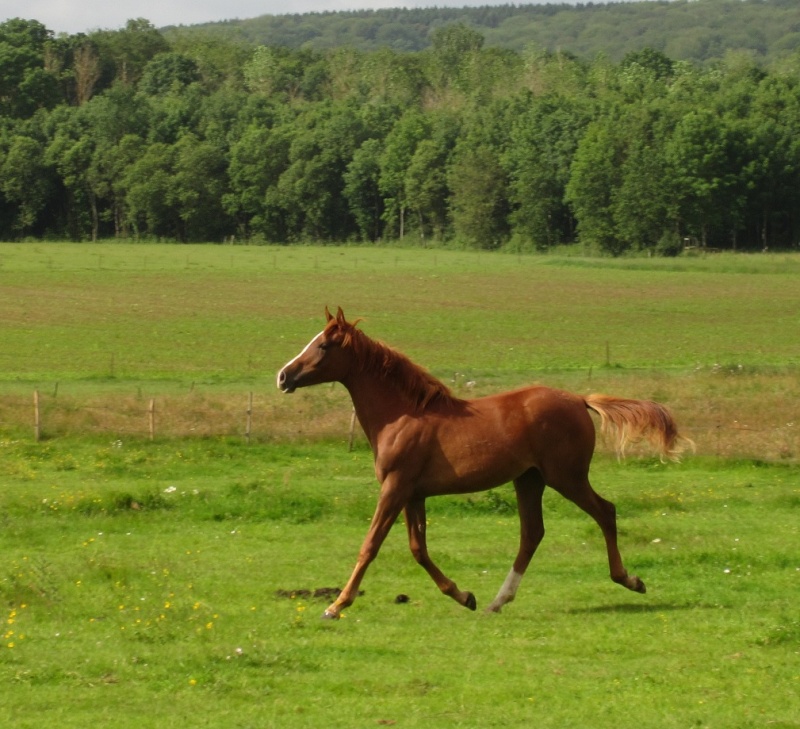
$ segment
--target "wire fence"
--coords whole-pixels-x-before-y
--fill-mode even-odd
[[[140,391],[135,394],[107,393],[84,398],[59,395],[57,386],[50,394],[34,390],[31,398],[19,394],[0,398],[0,425],[13,425],[24,433],[29,429],[34,442],[75,435],[107,435],[112,441],[124,438],[143,440],[195,437],[239,437],[246,443],[297,438],[344,438],[352,451],[357,434],[355,413],[343,390],[321,389],[317,397],[287,403],[286,398],[258,397],[254,391],[214,394],[194,392],[145,397]]]
[[[344,388],[318,388],[302,398],[289,398],[246,391],[219,393],[193,392],[146,396],[139,391],[132,395],[115,392],[84,397],[59,395],[57,389],[46,394],[37,389],[26,396],[20,393],[0,398],[0,425],[13,425],[36,441],[75,435],[106,435],[113,441],[125,438],[147,440],[195,437],[236,437],[247,443],[321,438],[341,440],[349,450],[361,435],[349,398]],[[746,423],[718,416],[710,406],[689,421],[681,422],[681,432],[695,441],[698,454],[729,458],[749,458],[794,462],[800,459],[800,432],[793,421]],[[629,452],[634,455],[649,453],[644,446]],[[599,449],[614,450],[600,439]]]

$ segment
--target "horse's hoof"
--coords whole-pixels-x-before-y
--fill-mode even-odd
[[[337,620],[341,617],[339,614],[326,610],[321,617],[324,620]]]
[[[474,612],[477,608],[477,602],[474,594],[470,592],[471,593],[467,593],[467,598],[464,604],[465,607]]]
[[[646,587],[643,581],[637,576],[624,575],[623,577],[612,578],[614,582],[623,586],[632,591],[642,594],[646,594]]]

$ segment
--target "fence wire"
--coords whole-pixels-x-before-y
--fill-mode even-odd
[[[106,436],[111,440],[222,437],[241,438],[247,442],[324,438],[341,440],[352,448],[354,438],[362,437],[353,417],[352,406],[343,388],[319,388],[314,396],[288,402],[283,398],[260,396],[250,391],[211,395],[194,392],[147,398],[139,394],[128,396],[115,393],[104,395],[101,400],[82,401],[75,397],[35,392],[33,398],[17,395],[0,398],[0,429],[14,425],[24,430],[30,427],[32,440],[81,435]],[[794,422],[770,423],[753,426],[738,421],[728,422],[717,418],[709,410],[700,422],[682,424],[681,432],[695,441],[697,454],[731,458],[748,458],[794,462],[800,458],[800,434]],[[647,448],[629,450],[631,456],[648,455]],[[609,452],[613,449],[600,438],[598,447]]]

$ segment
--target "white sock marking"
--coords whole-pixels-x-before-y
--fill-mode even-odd
[[[499,611],[502,606],[514,600],[517,590],[522,579],[523,575],[518,573],[512,568],[506,578],[496,597],[487,610],[492,611]]]

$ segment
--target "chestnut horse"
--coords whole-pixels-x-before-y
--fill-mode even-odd
[[[425,499],[436,495],[477,492],[514,481],[521,527],[519,550],[509,574],[487,611],[497,612],[514,598],[520,582],[543,536],[542,497],[546,484],[583,509],[597,522],[604,534],[612,580],[635,592],[645,593],[643,580],[627,573],[617,546],[615,507],[594,492],[587,477],[597,435],[588,409],[600,415],[602,430],[613,433],[620,454],[627,443],[645,437],[665,457],[676,459],[684,440],[668,410],[658,403],[595,394],[584,397],[539,385],[471,400],[456,398],[444,384],[399,352],[370,338],[345,318],[340,307],[335,317],[325,308],[326,327],[277,374],[277,387],[285,393],[316,384],[337,381],[346,386],[374,455],[375,471],[381,486],[377,507],[350,580],[323,616],[336,619],[354,601],[365,573],[399,514],[404,513],[411,553],[444,593],[471,610],[477,609],[474,594],[462,590],[433,563],[427,552]]]

